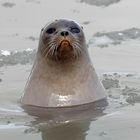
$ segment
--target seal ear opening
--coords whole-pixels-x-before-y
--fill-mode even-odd
[[[83,26],[81,26],[81,29],[83,29]]]

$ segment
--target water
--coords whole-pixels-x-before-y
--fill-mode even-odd
[[[140,2],[137,0],[104,0],[106,1],[96,0],[92,1],[88,0],[70,0],[72,1],[61,0],[58,2],[54,0],[20,0],[1,0],[0,3],[0,80],[0,139],[11,140],[25,139],[44,140],[62,140],[66,139],[75,140],[117,140],[119,139],[136,140],[140,139],[139,131],[140,127],[139,115],[140,105],[140,62],[139,64],[140,56],[140,21],[139,8]],[[95,68],[106,90],[108,97],[108,105],[105,105],[104,102],[97,102],[97,104],[89,104],[85,106],[74,107],[65,109],[64,108],[58,109],[26,108],[22,109],[20,102],[20,97],[22,96],[24,88],[26,82],[32,66],[37,48],[40,30],[49,20],[57,18],[68,18],[76,20],[84,26],[84,30],[87,41],[89,52]]]

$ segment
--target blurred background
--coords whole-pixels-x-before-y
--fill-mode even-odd
[[[91,57],[93,57],[93,61],[97,69],[104,71],[138,72],[140,68],[140,63],[136,60],[140,60],[139,50],[140,26],[140,19],[139,8],[140,2],[137,0],[72,0],[71,1],[61,0],[57,1],[53,0],[0,0],[0,46],[1,54],[10,55],[12,53],[13,57],[10,56],[10,62],[8,62],[8,57],[3,60],[1,59],[0,65],[5,65],[9,63],[25,63],[32,60],[31,56],[24,56],[26,52],[23,52],[24,51],[31,53],[31,51],[37,49],[38,45],[38,41],[41,28],[45,26],[45,24],[52,20],[61,18],[72,19],[80,23],[84,28],[85,36],[91,52]],[[21,54],[16,54],[18,51],[22,52]],[[20,57],[17,61],[15,57]]]

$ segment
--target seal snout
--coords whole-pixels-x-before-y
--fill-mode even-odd
[[[71,39],[69,31],[65,30],[61,30],[63,31],[59,31],[61,32],[59,33],[62,38],[62,40],[61,40],[59,45],[58,46],[57,50],[60,51],[71,51],[72,50]]]
[[[71,46],[69,41],[65,39],[63,40],[62,40],[58,48],[58,51],[68,51],[72,50],[72,46]]]
[[[70,44],[69,41],[65,40],[63,40],[60,45],[63,47],[67,47],[71,45]]]

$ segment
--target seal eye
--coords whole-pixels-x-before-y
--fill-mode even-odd
[[[71,30],[72,33],[79,33],[80,31],[80,29],[76,27],[72,27]]]
[[[54,28],[49,28],[46,32],[49,34],[51,34],[55,32],[57,30]]]

